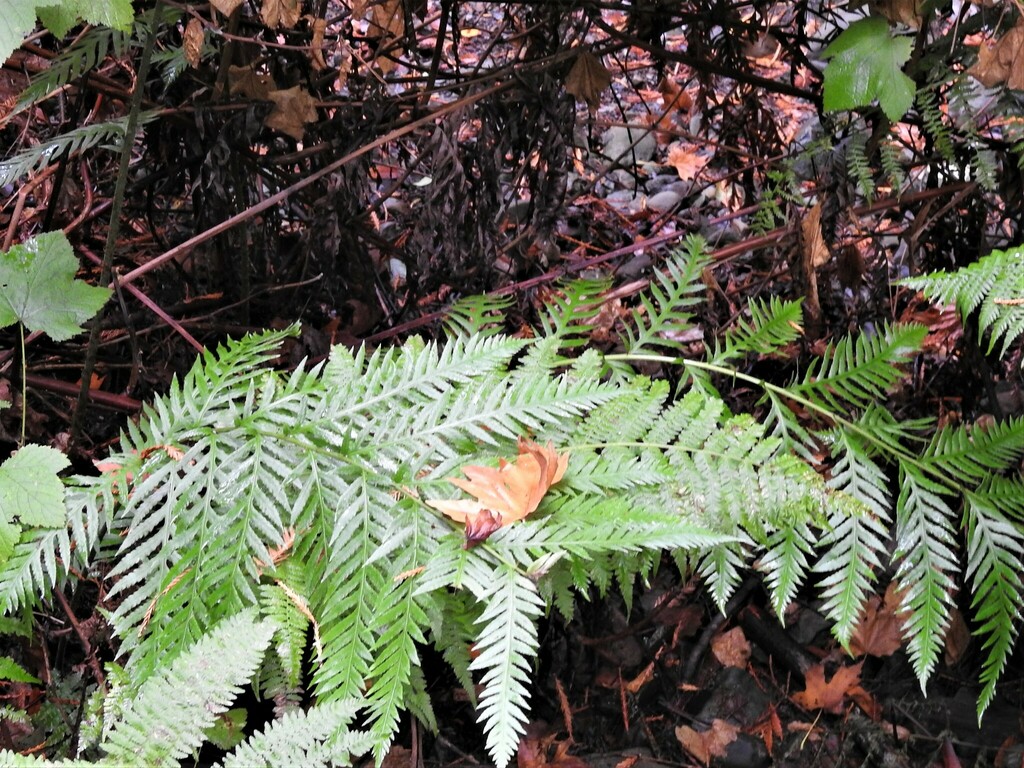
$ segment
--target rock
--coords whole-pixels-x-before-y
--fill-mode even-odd
[[[666,189],[655,194],[647,199],[647,207],[652,210],[662,213],[670,211],[678,207],[682,201],[682,197],[674,191]]]
[[[639,163],[648,161],[653,157],[657,147],[657,142],[652,131],[637,127],[629,128],[622,126],[613,126],[603,134],[602,139],[606,168],[620,166],[630,168]]]

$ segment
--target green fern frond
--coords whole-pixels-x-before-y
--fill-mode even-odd
[[[953,134],[939,106],[938,96],[936,92],[938,85],[919,87],[915,99],[926,131],[929,136],[938,155],[949,164],[956,165],[956,159],[953,142]]]
[[[131,39],[129,34],[107,26],[97,26],[90,29],[48,62],[46,67],[32,78],[27,88],[20,94],[17,102],[6,119],[14,116],[95,68],[109,53],[118,58],[123,56]]]
[[[1010,345],[1024,333],[1024,248],[1016,248],[1006,251],[995,251],[968,266],[950,273],[942,271],[919,277],[900,280],[899,284],[918,290],[931,300],[939,304],[954,304],[963,322],[980,307],[978,321],[979,335],[989,333],[988,352],[992,353],[997,343],[1002,342],[1000,356],[1005,356]]]
[[[679,350],[683,345],[672,336],[690,327],[692,320],[691,310],[702,302],[701,295],[705,289],[702,279],[704,269],[711,263],[704,240],[700,236],[692,235],[687,240],[683,249],[674,253],[662,271],[657,271],[649,289],[649,295],[641,295],[641,307],[633,311],[632,318],[634,327],[626,326],[623,344],[627,353],[633,355],[658,349]]]
[[[277,768],[281,766],[300,766],[312,768],[352,764],[353,758],[369,751],[374,744],[370,734],[348,730],[363,702],[354,698],[319,704],[307,711],[292,711],[268,725],[263,731],[252,736],[240,745],[219,764],[223,768]]]
[[[809,557],[812,553],[817,538],[807,523],[803,521],[796,521],[793,525],[780,528],[771,534],[767,542],[767,550],[757,563],[758,569],[765,573],[773,609],[780,620],[784,619],[786,610],[799,588],[804,582],[809,566]]]
[[[900,194],[907,183],[907,175],[903,164],[901,147],[891,136],[881,141],[879,147],[880,164],[886,180],[895,194]]]
[[[971,487],[991,475],[1000,473],[1015,466],[1024,452],[1024,416],[993,423],[985,428],[961,426],[953,427],[947,426],[937,431],[919,459],[919,463],[932,477],[945,478]]]
[[[875,176],[866,152],[868,135],[865,131],[858,131],[849,137],[845,145],[845,152],[844,156],[846,171],[850,178],[854,181],[859,192],[870,203],[873,199],[876,191]]]
[[[708,590],[713,601],[720,612],[725,613],[728,602],[742,581],[748,558],[741,542],[714,546],[700,558],[697,569],[698,574]]]
[[[741,318],[727,331],[720,345],[716,340],[715,347],[707,362],[718,366],[750,353],[765,355],[777,353],[781,348],[797,339],[802,332],[801,324],[802,320],[801,301],[784,301],[777,297],[771,297],[767,303],[754,300],[749,303],[750,321]]]
[[[479,697],[478,716],[485,732],[488,752],[499,766],[507,765],[515,754],[528,719],[531,677],[531,661],[536,655],[539,644],[536,623],[545,606],[532,582],[510,567],[499,567],[493,575],[493,579],[486,592],[477,596],[485,606],[478,623],[481,627],[475,646],[478,654],[471,664],[471,669],[483,672],[480,682],[482,689]]]
[[[611,285],[610,279],[578,279],[562,282],[546,301],[540,315],[540,335],[544,337],[556,338],[560,340],[560,346],[564,349],[574,349],[586,344],[592,330],[594,319],[604,302],[603,295]]]
[[[900,464],[900,493],[896,505],[897,545],[896,556],[900,561],[896,576],[904,593],[902,603],[906,613],[904,624],[912,666],[923,686],[938,661],[949,621],[954,585],[952,575],[959,570],[954,549],[955,543],[952,522],[953,513],[943,496],[948,491],[905,464]]]
[[[111,760],[134,765],[175,766],[204,741],[204,730],[213,725],[217,715],[227,710],[230,703],[250,679],[272,638],[273,626],[267,622],[256,621],[251,609],[224,620],[213,630],[144,683],[134,698],[127,702],[120,721],[102,746]]]
[[[124,138],[127,121],[126,117],[103,122],[94,123],[69,130],[30,148],[24,150],[0,162],[0,185],[14,183],[22,176],[35,174],[65,153],[75,154],[103,144],[111,145],[116,149]],[[138,116],[139,128],[159,117],[159,110],[142,111]]]
[[[453,337],[486,337],[495,335],[501,332],[505,321],[505,315],[512,302],[512,296],[498,296],[491,294],[464,296],[448,308],[445,320],[449,333]]]
[[[1020,566],[1024,553],[1024,536],[1019,526],[1004,517],[987,499],[986,488],[981,488],[979,493],[966,493],[965,516],[968,546],[966,574],[973,586],[972,608],[979,626],[978,633],[984,638],[983,648],[987,653],[980,676],[982,687],[977,706],[979,719],[995,696],[997,683],[1005,668],[1019,633],[1019,623],[1024,604]]]
[[[789,388],[792,392],[840,413],[849,407],[866,408],[875,400],[882,399],[896,386],[903,376],[900,366],[906,364],[919,349],[927,333],[927,328],[918,324],[891,325],[886,324],[878,333],[844,337],[830,347],[823,356],[811,364],[802,382]]]

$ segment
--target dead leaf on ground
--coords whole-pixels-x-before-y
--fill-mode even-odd
[[[183,48],[186,60],[192,68],[197,68],[201,60],[201,52],[204,39],[204,33],[202,24],[199,19],[193,17],[186,27],[183,39]]]
[[[724,720],[715,719],[708,730],[699,732],[687,726],[678,726],[675,730],[676,736],[683,748],[705,765],[709,764],[713,757],[724,757],[727,753],[729,744],[736,740],[739,734],[739,728]]]
[[[497,468],[471,465],[464,467],[463,472],[468,479],[453,478],[449,481],[476,498],[473,500],[427,500],[427,504],[455,520],[466,524],[467,546],[481,542],[497,529],[524,518],[536,510],[549,488],[561,479],[567,468],[568,454],[559,455],[550,443],[544,447],[520,438],[518,456],[513,464],[501,459]]]
[[[577,57],[565,80],[565,88],[568,93],[587,104],[590,110],[596,110],[599,106],[601,93],[611,85],[611,75],[598,58],[589,51],[583,50]]]
[[[822,710],[836,714],[841,713],[847,700],[861,695],[868,696],[860,684],[860,674],[863,662],[851,666],[841,667],[826,682],[823,664],[814,664],[807,672],[805,678],[805,690],[792,695],[791,700],[799,706],[807,710]]]
[[[696,149],[688,147],[680,142],[675,142],[668,147],[666,163],[675,168],[681,180],[690,180],[695,178],[703,169],[708,162],[708,158],[701,156]]]
[[[302,141],[304,134],[304,126],[317,120],[316,102],[310,94],[298,85],[288,89],[272,91],[268,94],[268,98],[276,104],[264,123],[267,128],[277,130],[290,136],[298,141]]]
[[[269,28],[274,29],[280,26],[286,29],[291,29],[296,25],[301,16],[301,0],[263,0],[260,10],[261,19]]]
[[[764,743],[769,754],[771,754],[773,750],[774,741],[781,738],[783,734],[782,725],[776,709],[773,704],[769,704],[768,709],[764,717],[755,724],[751,730],[751,734],[760,736]]]
[[[893,583],[887,588],[884,599],[874,594],[865,604],[864,610],[851,636],[849,647],[850,653],[854,656],[868,655],[879,657],[890,656],[902,646],[902,621],[900,617],[901,594]]]
[[[588,768],[588,764],[575,755],[570,755],[569,750],[573,745],[572,740],[558,740],[554,734],[548,732],[547,727],[541,723],[531,723],[525,735],[520,738],[517,756],[517,768]]]
[[[993,87],[1003,83],[1010,89],[1024,89],[1024,17],[1018,21],[1016,26],[993,43],[983,43],[979,48],[977,62],[968,70],[968,74],[972,75],[987,87]]]
[[[746,668],[748,662],[751,656],[751,646],[740,627],[736,627],[728,631],[718,635],[712,640],[711,649],[715,657],[723,666],[728,667]]]

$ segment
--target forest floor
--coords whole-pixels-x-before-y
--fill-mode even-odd
[[[303,337],[294,359],[323,357],[332,342],[390,344],[412,333],[437,333],[439,313],[468,286],[512,297],[507,325],[525,328],[561,277],[611,278],[607,302],[609,322],[625,313],[669,251],[690,234],[702,234],[715,258],[691,343],[700,347],[754,299],[803,297],[808,335],[789,361],[751,361],[783,380],[836,336],[888,322],[916,319],[931,328],[916,397],[885,404],[892,411],[948,419],[979,419],[999,402],[1003,413],[1020,412],[1019,378],[1006,376],[995,391],[977,373],[990,364],[970,346],[951,308],[935,308],[891,284],[925,258],[940,265],[942,250],[970,238],[965,211],[976,217],[971,183],[956,182],[903,195],[881,188],[874,200],[844,200],[841,231],[829,248],[808,242],[808,222],[824,215],[807,201],[830,182],[812,167],[796,167],[797,189],[752,184],[753,168],[811,145],[822,129],[812,94],[820,85],[810,72],[787,63],[771,39],[744,41],[752,73],[787,86],[766,95],[725,76],[713,82],[682,64],[657,64],[640,48],[628,48],[565,84],[595,109],[578,104],[563,197],[549,221],[540,212],[531,179],[505,179],[499,231],[486,233],[504,243],[484,273],[436,255],[445,245],[409,224],[421,205],[474,205],[468,187],[447,203],[422,191],[467,182],[444,178],[439,143],[420,143],[429,168],[409,176],[409,148],[395,141],[390,166],[378,157],[371,165],[374,190],[391,189],[370,208],[348,212],[359,225],[368,269],[339,275],[344,287],[325,294],[302,293],[314,272],[288,271],[270,257],[241,285],[222,259],[241,246],[234,241],[204,255],[198,250],[138,284],[208,347],[226,335],[302,319]],[[552,617],[542,627],[542,648],[532,697],[534,718],[519,748],[519,768],[652,768],[669,765],[766,766],[1021,766],[1024,759],[1023,691],[1019,653],[1008,666],[999,695],[979,725],[975,711],[980,652],[961,613],[955,611],[944,659],[923,696],[903,648],[894,594],[880,587],[854,639],[855,658],[838,648],[813,594],[801,595],[785,618],[773,616],[760,581],[752,575],[721,615],[695,582],[682,582],[667,561],[648,585],[638,585],[631,605],[616,595],[581,604],[571,623]],[[100,403],[74,453],[79,470],[102,456],[126,417],[188,367],[196,349],[124,296],[116,297],[125,311],[107,318],[93,398]],[[485,753],[472,708],[437,658],[424,658],[441,731],[433,736],[406,723],[386,766],[485,765]],[[89,229],[77,233],[81,253],[101,253],[106,189],[95,194],[84,161],[61,190],[40,182],[38,196],[5,189],[0,225],[19,239],[47,218],[80,228],[83,210]],[[140,170],[138,198],[129,202],[132,224],[122,236],[123,270],[136,269],[211,224],[195,198],[179,189],[148,187]],[[40,443],[68,443],[76,371],[85,347],[38,340],[29,346],[32,395],[28,404],[28,436]],[[467,69],[496,54],[484,32],[508,21],[495,5],[469,2],[460,15],[461,61]],[[86,663],[58,607],[41,619],[40,663],[84,670]],[[94,601],[77,594],[68,607],[98,647],[112,652]],[[24,72],[46,65],[28,46],[0,80],[0,103],[25,87]],[[294,263],[304,259],[309,239],[277,221],[283,234],[272,245]],[[38,734],[0,722],[0,746],[25,749]],[[752,393],[737,387],[728,394],[735,410],[757,410]],[[6,703],[30,708],[29,687],[11,685]],[[152,131],[146,152],[168,152],[167,136]],[[7,438],[18,433],[15,410],[0,417]],[[0,398],[18,400],[11,375],[3,374]],[[681,31],[664,36],[667,50],[686,50]],[[778,196],[777,213],[768,213],[755,194]],[[466,120],[456,138],[469,142],[476,127]],[[320,200],[297,200],[313,220]],[[352,243],[331,229],[336,253]],[[542,167],[545,157],[520,157],[526,167]],[[62,195],[54,213],[43,190]],[[4,333],[0,348],[14,348],[15,335]],[[605,23],[626,26],[609,11]]]

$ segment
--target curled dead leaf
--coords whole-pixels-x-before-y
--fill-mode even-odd
[[[967,72],[988,88],[1003,84],[1012,89],[1024,89],[1024,19],[1020,19],[1016,26],[993,43],[983,43],[978,50],[978,60]]]
[[[302,141],[304,134],[304,125],[317,120],[316,103],[312,96],[298,85],[288,89],[271,91],[267,97],[275,103],[273,110],[264,123],[267,128],[277,130],[290,136],[297,141]]]
[[[472,465],[463,468],[466,479],[452,477],[451,482],[475,498],[475,500],[429,500],[425,503],[456,521],[466,524],[467,545],[482,542],[499,528],[524,518],[536,510],[548,489],[562,478],[567,468],[568,454],[559,455],[550,444],[544,447],[520,438],[518,458],[511,463],[501,459],[498,468]]]
[[[201,53],[204,37],[204,33],[202,24],[199,19],[193,17],[186,27],[183,39],[183,47],[185,58],[191,67],[196,68],[199,66],[201,59]]]
[[[260,10],[260,16],[264,23],[273,30],[279,26],[288,29],[294,28],[301,16],[301,0],[263,0]]]

